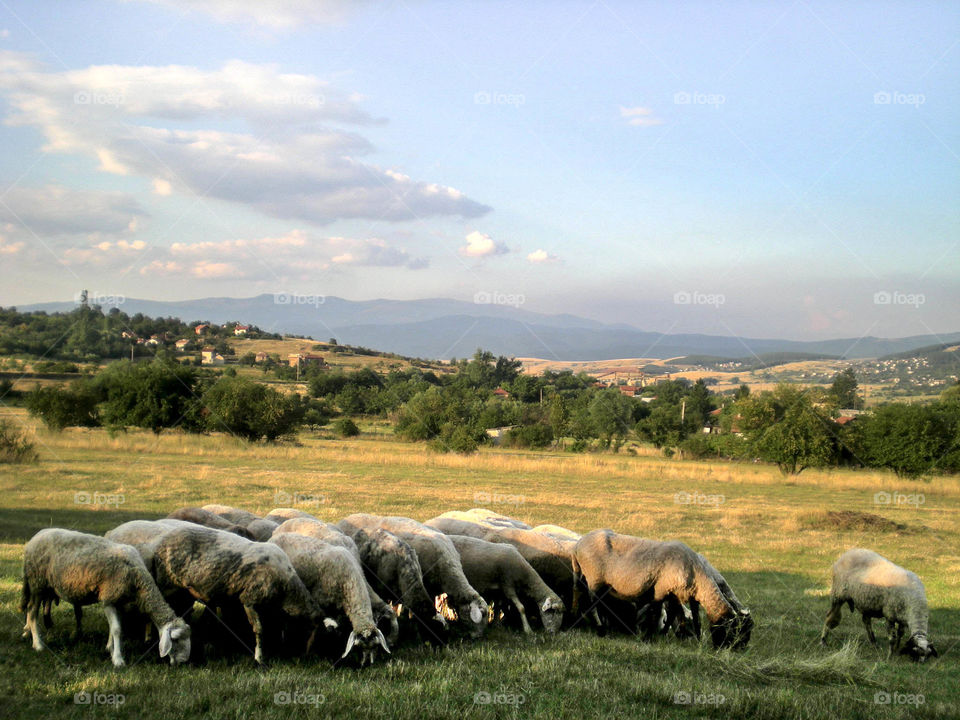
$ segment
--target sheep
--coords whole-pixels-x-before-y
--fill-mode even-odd
[[[236,524],[216,514],[198,507],[183,507],[174,511],[167,516],[168,519],[177,519],[233,533],[250,540],[254,540],[253,535],[242,525]]]
[[[359,563],[363,560],[355,541],[336,526],[308,517],[295,517],[284,522],[275,530],[271,539],[283,534],[292,533],[312,537],[345,549],[353,555]],[[368,584],[368,590],[373,610],[378,626],[382,624],[387,628],[389,644],[395,644],[399,636],[399,626],[397,616],[390,604],[383,600],[373,587]]]
[[[572,609],[572,557],[574,542],[543,533],[514,527],[501,527],[495,528],[472,521],[448,517],[458,513],[446,513],[426,521],[424,525],[449,535],[465,535],[493,542],[507,543],[515,547],[551,589],[563,599],[566,608]]]
[[[445,636],[447,625],[445,618],[437,612],[433,600],[424,585],[422,569],[416,553],[410,545],[393,534],[381,528],[369,533],[345,523],[342,530],[352,533],[368,582],[382,594],[404,608],[427,634],[427,640],[442,642]]]
[[[880,617],[886,618],[889,635],[888,660],[897,649],[906,629],[908,641],[899,652],[917,662],[925,662],[928,657],[938,657],[938,653],[927,637],[928,627],[928,606],[923,584],[916,574],[893,563],[875,552],[865,549],[852,549],[841,555],[832,567],[831,604],[820,638],[820,644],[825,645],[828,632],[839,624],[843,603],[847,604],[851,612],[860,611],[869,641],[876,645],[876,639],[872,629],[872,619]]]
[[[79,636],[83,606],[100,602],[103,606],[109,627],[107,646],[114,666],[124,666],[121,642],[121,630],[118,608],[130,603],[151,618],[159,633],[159,653],[161,658],[169,656],[171,664],[185,663],[189,658],[191,647],[191,629],[168,605],[135,548],[97,536],[58,528],[50,528],[38,532],[26,545],[24,551],[24,577],[20,610],[26,613],[25,637],[31,634],[34,649],[41,652],[45,647],[39,632],[37,614],[42,603],[61,598],[73,604],[76,622],[75,638]]]
[[[581,578],[585,580],[592,605],[595,609],[600,597],[609,594],[616,599],[640,604],[670,602],[670,596],[690,606],[694,634],[700,636],[699,608],[702,604],[710,623],[711,635],[714,647],[744,648],[752,632],[753,622],[751,615],[738,613],[723,594],[699,555],[683,543],[676,541],[663,542],[619,534],[609,530],[594,530],[575,544],[573,560],[575,609],[579,609]],[[593,617],[599,627],[599,616],[594,612]]]
[[[287,520],[295,518],[305,518],[319,520],[315,516],[307,512],[292,508],[275,508],[262,519],[280,524]]]
[[[279,610],[292,617],[306,618],[318,626],[323,618],[312,597],[296,573],[286,554],[277,545],[250,541],[233,534],[173,519],[153,522],[156,532],[152,539],[147,537],[150,523],[146,521],[132,521],[110,531],[107,537],[126,538],[152,565],[152,571],[162,593],[180,594],[184,591],[211,608],[237,601],[242,605],[255,637],[254,660],[263,664],[263,617],[273,610]]]
[[[564,606],[560,597],[549,588],[516,548],[508,544],[490,542],[476,538],[460,535],[449,535],[450,539],[458,551],[464,572],[473,587],[486,596],[495,591],[500,591],[514,606],[519,614],[524,632],[532,633],[520,595],[534,600],[539,610],[542,623],[546,632],[551,633],[558,631],[563,618]]]
[[[277,533],[269,542],[278,546],[287,554],[295,570],[310,592],[319,608],[327,614],[341,613],[349,619],[352,628],[342,658],[346,658],[355,645],[361,650],[361,665],[374,661],[376,646],[381,646],[389,655],[390,651],[386,638],[375,622],[369,588],[359,561],[350,551],[341,546],[332,545],[320,539],[295,533]]]
[[[557,538],[563,540],[568,540],[577,541],[583,536],[564,527],[550,524],[544,524],[532,528],[533,531],[543,533]]]
[[[264,542],[268,540],[279,523],[264,519],[248,511],[219,504],[204,505],[201,509],[211,512],[247,529],[256,541]]]
[[[464,574],[456,548],[444,534],[411,519],[400,517],[383,517],[359,513],[343,519],[339,526],[359,528],[369,533],[379,528],[385,529],[410,544],[417,554],[423,573],[424,584],[434,597],[446,594],[460,618],[467,624],[469,634],[476,638],[482,635],[487,623],[488,605],[479,593],[472,587]]]
[[[530,530],[531,526],[517,519],[483,508],[475,508],[465,511],[452,511],[444,514],[444,517],[449,517],[475,523],[488,525],[492,527],[499,528],[503,527]]]

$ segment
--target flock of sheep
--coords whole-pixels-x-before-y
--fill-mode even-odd
[[[598,529],[582,536],[556,525],[532,526],[485,509],[448,512],[422,523],[409,518],[354,514],[333,525],[297,509],[277,509],[262,518],[244,510],[215,504],[200,508],[181,508],[162,520],[125,522],[102,537],[58,528],[41,529],[25,546],[21,610],[27,614],[24,634],[38,651],[44,649],[38,620],[51,627],[51,605],[61,599],[73,604],[78,638],[84,605],[102,603],[109,627],[107,647],[114,665],[123,666],[123,630],[156,628],[160,657],[178,665],[202,649],[209,626],[227,628],[262,663],[268,654],[300,654],[321,651],[343,659],[355,651],[362,666],[406,639],[440,644],[453,633],[478,638],[494,619],[531,633],[537,626],[549,634],[582,622],[593,624],[600,634],[617,630],[649,638],[664,634],[700,638],[702,607],[714,647],[738,649],[747,646],[755,621],[708,559],[679,541],[660,542]],[[842,605],[860,611],[871,643],[873,617],[886,618],[890,635],[889,657],[907,637],[900,652],[920,662],[938,654],[927,638],[928,611],[924,588],[917,576],[868,550],[849,550],[834,564],[830,608],[820,641],[839,623]],[[187,624],[196,600],[206,607],[197,621]]]

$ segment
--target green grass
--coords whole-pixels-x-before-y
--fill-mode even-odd
[[[0,468],[0,717],[105,717],[174,718],[209,714],[219,717],[463,718],[685,717],[830,718],[959,717],[958,630],[960,619],[960,483],[955,477],[924,483],[900,481],[886,474],[845,471],[808,472],[786,483],[774,469],[762,465],[680,462],[653,456],[578,455],[486,449],[472,457],[430,454],[423,446],[392,441],[380,423],[366,423],[359,439],[303,435],[297,445],[247,446],[231,438],[131,433],[112,438],[102,431],[34,432],[42,460],[35,464]],[[665,640],[647,644],[628,637],[599,638],[583,628],[532,640],[496,627],[483,641],[435,649],[402,647],[387,661],[362,670],[334,666],[322,659],[275,661],[260,670],[249,657],[215,658],[199,668],[161,665],[154,649],[127,644],[128,668],[114,671],[105,652],[106,624],[99,608],[87,610],[84,636],[76,647],[67,643],[73,615],[65,603],[54,610],[55,627],[45,633],[51,652],[37,654],[20,635],[24,620],[18,610],[23,543],[40,528],[52,525],[101,533],[127,519],[160,517],[178,506],[222,502],[264,512],[276,505],[277,494],[314,496],[303,508],[329,521],[359,510],[426,519],[443,511],[485,504],[535,524],[551,522],[582,532],[601,526],[648,537],[681,539],[707,555],[753,612],[758,625],[745,653],[715,652],[709,645]],[[816,643],[826,610],[830,563],[843,551],[855,546],[868,546],[922,575],[931,607],[930,634],[942,657],[921,667],[905,660],[885,661],[885,650],[867,645],[860,622],[847,614],[824,651]],[[924,493],[922,505],[900,507],[874,504],[875,492]],[[79,492],[123,495],[123,504],[107,507],[74,503]],[[123,706],[74,704],[74,695],[85,692],[123,697]],[[676,504],[676,492],[724,496],[717,505]],[[923,697],[923,705],[875,704],[877,692]],[[284,691],[317,704],[274,702]],[[714,703],[677,704],[680,692]],[[498,496],[512,496],[513,505],[483,503]],[[32,424],[20,411],[7,411],[16,422]],[[484,695],[513,703],[483,703]],[[882,647],[886,631],[875,623]]]

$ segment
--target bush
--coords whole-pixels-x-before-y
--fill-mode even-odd
[[[0,463],[23,463],[34,462],[38,457],[33,443],[28,440],[25,434],[11,423],[5,420],[0,420]]]
[[[504,444],[509,447],[524,448],[541,448],[549,446],[553,441],[553,433],[552,429],[549,425],[537,424],[517,427],[512,429],[507,432],[504,438]]]
[[[31,415],[40,418],[50,430],[60,431],[67,427],[94,427],[99,425],[97,404],[99,399],[96,392],[88,384],[76,384],[72,387],[58,386],[38,387],[26,395],[26,406]]]
[[[444,426],[439,436],[430,441],[430,448],[440,452],[456,452],[462,454],[469,454],[475,452],[479,446],[479,442],[476,436],[466,426],[460,425],[454,426],[451,422]]]
[[[354,437],[360,434],[360,429],[352,419],[348,418],[339,418],[334,424],[333,428],[340,436],[345,438],[350,437]]]
[[[714,454],[714,449],[707,435],[701,433],[689,436],[680,443],[679,448],[684,456],[694,459],[700,459]]]
[[[293,434],[303,419],[303,408],[297,398],[287,396],[270,387],[242,378],[222,377],[203,394],[202,402],[207,413],[207,429],[230,432],[249,441],[256,441],[262,438],[272,441],[284,436]]]
[[[96,378],[95,384],[105,401],[101,407],[104,424],[113,429],[121,429],[129,426],[147,428],[158,434],[164,429],[183,425],[188,429],[192,429],[197,420],[197,406],[195,389],[197,382],[197,376],[194,370],[171,361],[157,359],[148,363],[115,362]]]

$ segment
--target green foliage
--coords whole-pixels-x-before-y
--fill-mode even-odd
[[[33,462],[37,459],[37,455],[34,444],[30,442],[25,433],[10,422],[4,419],[0,419],[0,463],[17,464]]]
[[[194,369],[174,362],[157,359],[151,362],[141,363],[122,361],[113,363],[95,379],[94,383],[103,401],[101,405],[101,419],[106,426],[116,429],[135,427],[147,428],[158,434],[164,429],[184,425],[186,429],[193,429],[197,422],[197,387],[198,377]]]
[[[50,430],[60,431],[67,427],[94,427],[99,425],[98,409],[99,395],[95,389],[88,381],[74,383],[71,387],[59,386],[39,386],[27,394],[25,404],[30,414],[41,419]]]
[[[344,417],[337,420],[333,425],[334,431],[339,435],[344,438],[354,437],[360,434],[360,430],[354,421],[349,418]]]
[[[863,405],[863,400],[858,393],[858,384],[855,372],[852,367],[848,367],[836,376],[831,386],[829,393],[836,403],[840,408],[855,409],[862,409]]]
[[[633,400],[623,395],[617,389],[607,389],[597,393],[590,403],[588,412],[596,437],[599,437],[604,446],[609,446],[612,442],[617,449],[633,426]]]
[[[256,441],[262,438],[271,441],[293,433],[303,418],[304,409],[296,396],[287,396],[268,386],[242,378],[221,377],[218,381],[208,388],[201,398],[206,414],[206,425],[209,430],[229,432],[249,441]]]
[[[552,428],[548,425],[542,424],[535,424],[531,425],[524,425],[511,429],[506,433],[503,441],[505,446],[511,447],[537,449],[547,447],[553,442],[554,436]]]
[[[957,446],[957,414],[942,405],[923,405],[895,403],[878,408],[864,428],[864,441],[866,457],[871,465],[891,469],[899,476],[915,477],[941,469],[951,464],[950,459]]]
[[[690,435],[680,443],[679,447],[684,457],[688,457],[692,459],[701,459],[716,454],[715,448],[710,441],[709,436],[703,433]]]

